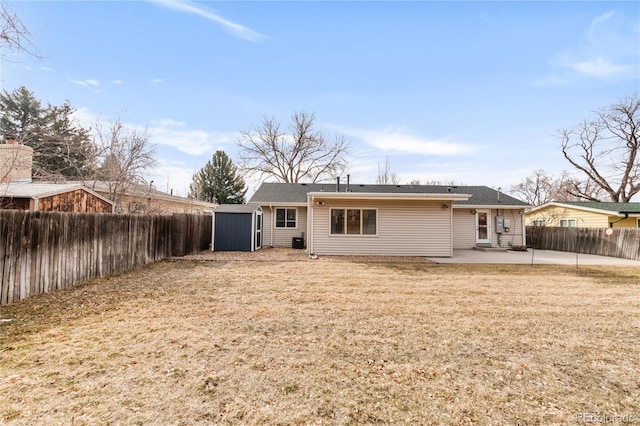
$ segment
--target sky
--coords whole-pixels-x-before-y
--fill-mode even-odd
[[[379,167],[388,162],[403,184],[415,179],[470,185],[485,185],[506,191],[539,168],[553,175],[571,169],[560,150],[559,130],[571,128],[593,116],[593,111],[640,92],[640,2],[518,1],[468,2],[402,1],[153,1],[25,1],[8,3],[29,30],[38,56],[2,51],[0,86],[9,92],[23,85],[44,103],[58,105],[68,101],[77,110],[76,118],[85,125],[119,118],[133,129],[147,129],[156,148],[158,165],[148,176],[157,189],[185,196],[193,175],[221,148],[236,162],[240,132],[259,125],[264,116],[273,117],[286,127],[293,112],[315,113],[317,128],[330,139],[343,134],[350,142],[348,173],[352,183],[375,183]],[[259,182],[249,178],[250,194]]]

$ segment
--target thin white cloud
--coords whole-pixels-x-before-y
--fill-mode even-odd
[[[638,47],[638,21],[631,21],[625,16],[614,11],[608,11],[594,18],[591,22],[582,45],[566,49],[558,53],[552,61],[552,70],[549,76],[536,80],[531,84],[541,86],[558,86],[570,83],[578,78],[603,79],[636,79],[640,70],[640,51]]]
[[[555,72],[553,72],[547,76],[540,79],[536,80],[531,83],[534,86],[556,86],[554,87],[562,86],[570,82],[570,79],[565,75],[560,75]]]
[[[232,144],[235,140],[237,133],[212,132],[196,129],[191,129],[187,127],[186,123],[171,119],[153,120],[148,127],[149,132],[151,135],[151,142],[158,145],[170,146],[184,153],[196,156],[212,152],[221,145],[225,145]]]
[[[362,130],[344,130],[346,134],[356,137],[371,146],[386,152],[393,152],[410,153],[424,155],[444,155],[449,156],[466,155],[474,152],[476,148],[467,144],[454,143],[443,140],[437,140],[413,135],[400,128],[388,127],[380,131]]]
[[[40,70],[42,71],[49,72],[53,72],[56,71],[52,68],[48,67],[41,67]]]
[[[576,71],[582,74],[594,77],[612,77],[625,74],[632,70],[634,66],[626,65],[620,65],[612,63],[601,57],[597,57],[591,60],[588,60],[571,64],[571,67]]]
[[[152,84],[157,85],[167,82],[169,80],[166,78],[155,78],[151,80],[151,82]]]
[[[267,38],[267,37],[251,29],[231,21],[220,16],[216,11],[197,5],[193,2],[176,0],[147,0],[153,3],[169,9],[185,13],[196,15],[218,24],[227,32],[236,37],[249,41],[256,42]]]
[[[109,82],[113,85],[114,85],[118,86],[123,84],[123,81],[118,79],[116,80],[112,80]]]
[[[597,17],[591,22],[590,29],[588,35],[588,39],[591,41],[596,41],[597,37],[598,30],[601,24],[605,23],[611,19],[614,15],[616,11],[609,11]]]
[[[100,85],[99,81],[93,79],[89,79],[79,80],[69,79],[70,82],[83,87],[96,87],[100,86]]]

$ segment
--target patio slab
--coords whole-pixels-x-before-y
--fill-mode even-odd
[[[449,258],[432,257],[428,259],[436,263],[447,264],[453,264],[457,263],[464,264],[510,264],[559,265],[609,265],[632,266],[640,266],[640,261],[629,260],[611,257],[585,254],[578,254],[571,252],[565,252],[549,250],[536,250],[530,249],[527,252],[519,251],[493,252],[489,251],[467,250],[454,250],[453,257]]]

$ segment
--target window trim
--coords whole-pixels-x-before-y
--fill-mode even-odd
[[[348,237],[363,238],[378,237],[379,213],[378,208],[372,207],[363,207],[352,206],[348,207],[329,207],[329,220],[328,233],[329,237],[334,237],[341,238]],[[347,232],[347,210],[360,210],[360,233],[356,234]],[[344,222],[343,233],[331,233],[331,225],[332,211],[334,210],[342,210],[344,213]],[[363,219],[365,210],[375,211],[375,234],[363,234]]]
[[[274,229],[283,230],[291,230],[298,229],[298,220],[299,216],[298,211],[298,207],[275,207],[274,210],[273,219]],[[295,227],[290,227],[286,226],[287,224],[287,210],[295,210]],[[277,210],[285,210],[285,226],[278,226],[277,221]]]
[[[570,228],[573,227],[577,227],[578,220],[577,219],[577,218],[568,217],[566,218],[562,218],[558,220],[558,226],[561,227],[566,227]],[[570,225],[564,226],[562,225],[562,221],[572,221],[576,224],[572,226]]]

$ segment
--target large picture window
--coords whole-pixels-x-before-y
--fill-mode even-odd
[[[331,209],[331,224],[330,231],[332,235],[377,235],[377,210],[373,209]]]
[[[297,219],[297,208],[276,208],[276,215],[275,228],[297,228],[296,218]]]

